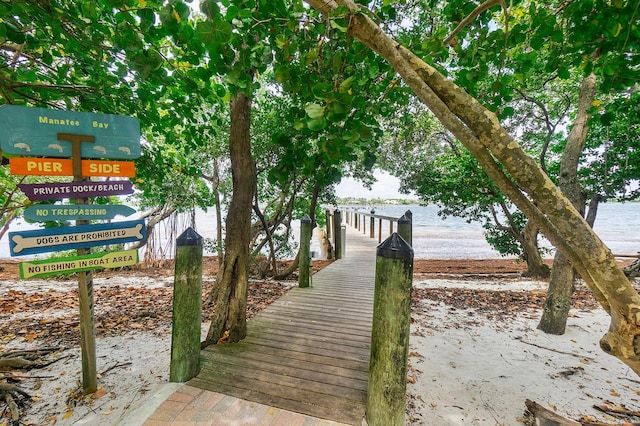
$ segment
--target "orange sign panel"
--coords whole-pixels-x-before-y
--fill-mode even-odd
[[[73,161],[69,159],[45,158],[12,157],[10,160],[10,172],[14,175],[22,175],[73,176]],[[90,160],[82,160],[82,175],[86,177],[92,176],[109,177],[135,177],[135,163],[131,161],[112,161]]]

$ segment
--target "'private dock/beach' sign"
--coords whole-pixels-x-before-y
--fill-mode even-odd
[[[72,198],[81,198],[102,196],[123,195],[131,194],[134,192],[132,183],[127,180],[111,180],[113,181],[91,182],[48,183],[28,184],[20,184],[16,186],[32,201]]]

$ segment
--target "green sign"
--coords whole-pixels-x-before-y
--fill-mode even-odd
[[[21,279],[52,276],[58,274],[83,271],[106,268],[114,268],[135,265],[139,260],[137,250],[127,250],[127,251],[103,253],[72,257],[52,260],[52,259],[23,262],[19,265]]]
[[[97,158],[108,159],[137,159],[140,155],[140,123],[134,117],[28,107],[13,105],[2,105],[0,109],[0,147],[5,155],[14,155],[71,158],[73,144],[79,144],[81,158],[93,159]]]
[[[100,205],[78,204],[60,205],[43,204],[31,206],[24,211],[24,217],[30,220],[39,222],[63,220],[104,220],[113,219],[116,215],[129,216],[136,212],[133,208],[123,205]]]

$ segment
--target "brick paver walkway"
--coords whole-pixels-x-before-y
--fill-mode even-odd
[[[226,426],[238,425],[291,426],[339,426],[343,424],[287,411],[213,392],[199,389],[185,384],[168,397],[143,424],[147,426],[203,426],[207,425]]]

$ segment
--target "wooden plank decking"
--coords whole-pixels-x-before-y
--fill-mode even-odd
[[[359,426],[364,415],[367,389],[375,271],[376,241],[368,238],[355,230],[348,229],[345,258],[335,262],[313,276],[312,288],[295,288],[248,322],[248,336],[241,343],[210,346],[201,352],[202,369],[199,375],[187,383],[192,386],[316,417]]]

